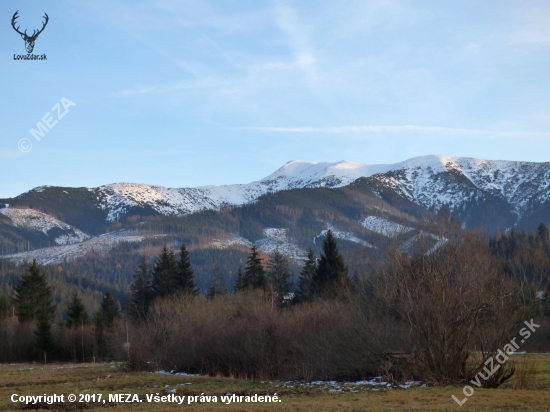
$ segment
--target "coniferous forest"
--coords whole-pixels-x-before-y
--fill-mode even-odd
[[[381,374],[441,382],[460,382],[482,370],[484,361],[516,335],[525,321],[532,320],[538,326],[521,350],[550,351],[550,234],[542,223],[534,234],[514,230],[489,237],[481,233],[465,231],[451,216],[441,216],[430,224],[442,241],[436,249],[431,242],[417,245],[414,252],[402,250],[399,241],[389,243],[375,255],[366,248],[344,255],[330,229],[325,235],[317,253],[310,249],[300,268],[278,251],[266,256],[255,245],[230,261],[214,262],[211,273],[198,284],[192,255],[184,243],[177,248],[162,244],[152,260],[144,255],[124,264],[134,266],[131,282],[110,282],[110,277],[92,281],[77,276],[75,268],[58,270],[33,263],[21,268],[2,260],[2,271],[11,273],[11,289],[5,286],[0,298],[0,362],[121,360],[137,370],[170,368],[191,373],[269,379],[356,379]],[[513,366],[506,366],[483,383],[487,387],[498,387],[515,373]],[[481,351],[482,359],[472,355]]]

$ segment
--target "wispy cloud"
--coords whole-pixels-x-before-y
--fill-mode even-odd
[[[26,155],[26,154],[18,150],[14,149],[15,150],[0,150],[0,158],[14,158]],[[17,140],[15,140],[15,146],[17,146]]]
[[[547,4],[543,5],[542,4],[526,7],[522,4],[520,9],[515,17],[518,21],[518,28],[509,35],[508,39],[511,44],[526,46],[537,48],[550,46],[550,8]]]
[[[172,93],[180,90],[201,89],[206,89],[217,88],[223,86],[228,86],[232,84],[230,80],[222,78],[210,77],[206,77],[194,80],[160,84],[156,85],[131,88],[116,92],[111,95],[113,97],[124,98],[142,95],[155,94]]]
[[[315,133],[338,134],[397,134],[418,133],[448,135],[464,135],[494,137],[524,137],[539,138],[550,137],[550,131],[546,132],[503,131],[475,129],[455,128],[432,126],[410,125],[393,126],[385,125],[365,125],[361,126],[314,127],[244,127],[230,128],[232,129],[264,132],[269,133]]]
[[[310,81],[316,81],[318,77],[316,60],[311,41],[304,24],[299,21],[296,10],[286,3],[282,1],[277,1],[275,8],[275,15],[277,25],[285,35],[294,54],[294,65],[302,70]]]

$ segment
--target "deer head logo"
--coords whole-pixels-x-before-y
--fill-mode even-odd
[[[18,11],[12,16],[12,26],[17,33],[21,35],[21,36],[25,42],[25,46],[28,53],[32,53],[34,48],[35,42],[40,33],[44,30],[49,20],[48,14],[44,13],[45,22],[43,22],[43,27],[39,30],[34,30],[31,36],[27,35],[27,29],[25,32],[21,32],[19,29],[20,26],[15,26],[18,15]]]

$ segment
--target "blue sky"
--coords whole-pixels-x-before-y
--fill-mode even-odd
[[[0,197],[13,196],[40,185],[93,186],[115,182],[135,182],[177,187],[248,182],[262,178],[289,160],[329,161],[348,160],[364,163],[391,163],[426,154],[444,154],[492,159],[550,161],[550,5],[549,1],[465,0],[458,1],[386,0],[299,1],[191,0],[65,0],[36,2],[3,0],[0,5],[0,62],[2,93],[0,140]],[[36,41],[34,54],[47,54],[47,61],[14,61],[13,54],[25,54],[24,42],[9,24],[16,9],[19,13],[18,25],[31,31],[40,27],[44,11],[49,14],[49,24]],[[38,142],[28,132],[64,97],[76,105]],[[21,138],[32,142],[32,149],[25,153],[17,149]]]

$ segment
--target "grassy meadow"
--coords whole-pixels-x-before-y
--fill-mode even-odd
[[[446,386],[434,386],[405,389],[362,389],[357,392],[333,392],[328,388],[296,386],[286,387],[279,382],[266,382],[215,377],[193,376],[179,376],[141,372],[129,372],[120,364],[0,364],[0,411],[28,409],[69,410],[103,410],[107,407],[117,410],[150,410],[161,411],[182,408],[192,411],[228,410],[235,411],[388,411],[550,411],[550,355],[518,355],[513,358],[518,364],[518,370],[525,364],[527,369],[536,365],[537,375],[520,373],[499,389],[475,389],[475,394],[460,408],[451,398],[452,394],[463,400],[462,387]],[[11,403],[10,396],[15,393],[20,395],[83,394],[103,394],[106,403],[71,403],[66,400],[63,404],[48,405],[44,404],[25,406],[19,403]],[[195,403],[178,405],[174,403],[147,403],[146,394],[168,394],[175,389],[175,395],[217,395],[218,403]],[[228,393],[240,395],[267,394],[279,394],[281,403],[235,403],[228,405],[222,403],[220,397]],[[110,403],[107,395],[115,393],[136,394],[144,401],[140,403]]]

